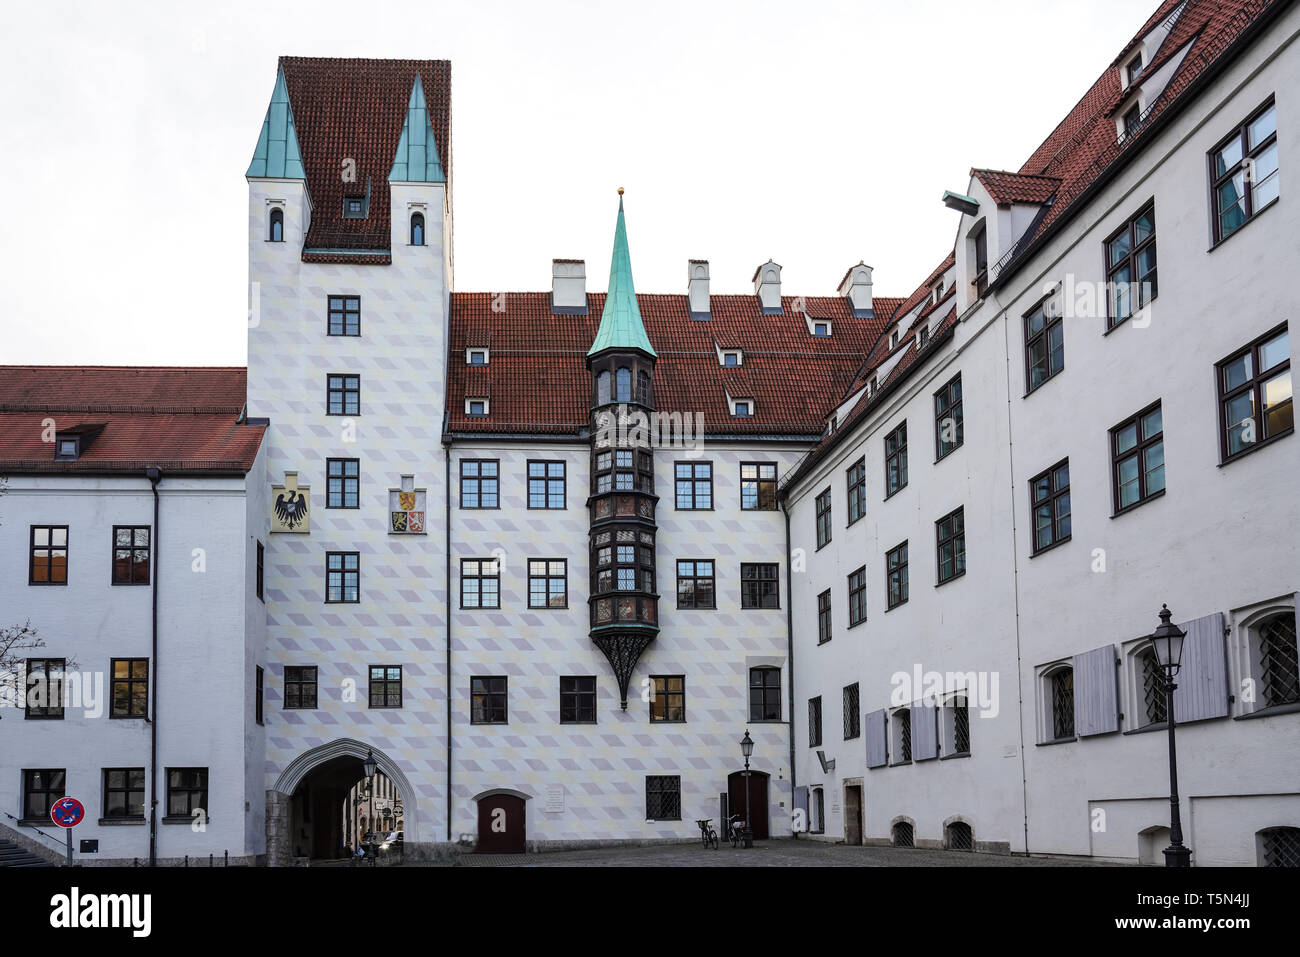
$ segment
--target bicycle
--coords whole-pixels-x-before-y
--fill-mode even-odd
[[[701,831],[703,845],[706,849],[710,847],[716,850],[719,846],[719,840],[718,835],[712,824],[712,819],[703,819],[696,822]]]
[[[740,846],[743,842],[744,837],[745,823],[739,814],[734,814],[728,820],[728,838],[733,848]]]

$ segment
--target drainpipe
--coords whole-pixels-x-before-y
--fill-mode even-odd
[[[787,500],[782,496],[781,503],[785,524],[785,552],[787,571],[787,657],[789,677],[789,712],[788,733],[792,813],[797,782],[794,735],[795,703],[794,687],[795,683],[793,634],[792,618],[793,612],[793,598],[790,538],[790,515]],[[794,832],[794,838],[798,840],[798,832]]]
[[[444,446],[445,470],[444,492],[445,538],[445,569],[444,573],[446,620],[445,665],[446,695],[446,734],[447,738],[446,753],[447,774],[446,797],[446,827],[448,844],[452,843],[452,693],[451,651],[452,629],[451,570],[451,513],[450,490],[451,475],[450,462],[450,443]]]
[[[150,480],[154,503],[153,527],[152,531],[153,571],[151,587],[152,609],[152,648],[150,668],[150,678],[152,703],[150,723],[151,750],[150,767],[150,808],[149,863],[151,867],[157,866],[157,757],[158,735],[158,644],[159,632],[158,628],[159,556],[160,539],[159,530],[160,512],[158,486],[162,477],[161,468],[151,467],[145,470],[145,476]]]

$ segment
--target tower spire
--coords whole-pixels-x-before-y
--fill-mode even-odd
[[[609,284],[601,319],[595,339],[587,355],[593,356],[608,349],[637,349],[653,357],[657,356],[647,336],[636,299],[623,205],[623,189],[619,187],[619,206],[611,262]]]

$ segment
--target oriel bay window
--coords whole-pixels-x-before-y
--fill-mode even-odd
[[[657,619],[654,534],[647,530],[622,528],[598,532],[593,538],[592,591],[599,598],[591,604],[593,625],[603,625],[618,621],[637,621],[653,623]]]
[[[779,595],[778,564],[756,563],[741,563],[741,607],[747,609],[774,609],[780,607]]]
[[[111,707],[110,716],[115,718],[148,717],[148,678],[149,660],[145,658],[129,658],[127,659],[111,659]]]
[[[1221,460],[1225,462],[1293,431],[1294,425],[1292,376],[1290,368],[1289,329],[1284,324],[1217,364],[1216,371],[1219,396],[1221,443]]]
[[[1162,412],[1160,402],[1156,403],[1111,430],[1112,474],[1114,509],[1116,514],[1164,493],[1165,488]]]
[[[113,526],[113,554],[112,581],[113,585],[124,584],[148,584],[150,569],[150,526]]]
[[[677,566],[678,608],[712,609],[716,607],[714,562],[710,560],[678,560]]]
[[[1136,311],[1147,305],[1157,294],[1156,236],[1155,229],[1154,206],[1149,204],[1105,242],[1108,289],[1108,328],[1112,328],[1127,319]]]
[[[1215,242],[1224,240],[1279,196],[1278,153],[1275,106],[1271,99],[1209,154],[1213,238]]]
[[[741,463],[741,510],[775,510],[777,506],[776,494],[777,482],[777,466],[773,463]]]
[[[667,676],[651,676],[652,693],[649,705],[649,715],[652,723],[685,721],[685,706],[684,675]]]

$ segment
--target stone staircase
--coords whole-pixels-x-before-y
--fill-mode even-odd
[[[24,850],[12,842],[0,839],[0,867],[48,867],[52,865],[45,860]]]

